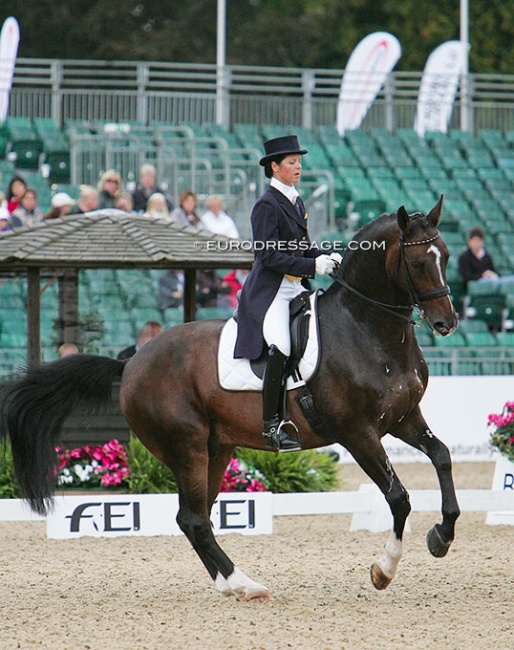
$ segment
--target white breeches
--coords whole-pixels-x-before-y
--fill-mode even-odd
[[[266,342],[269,346],[274,345],[286,356],[289,357],[291,352],[291,346],[289,326],[289,304],[294,298],[305,290],[299,279],[292,280],[284,276],[278,291],[265,316],[263,324],[263,335]]]

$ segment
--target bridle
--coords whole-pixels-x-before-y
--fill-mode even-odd
[[[387,310],[392,315],[398,318],[405,320],[411,324],[416,325],[420,323],[398,312],[401,311],[407,311],[411,312],[416,306],[420,313],[420,317],[424,318],[424,312],[421,303],[442,297],[450,295],[450,289],[448,284],[442,287],[422,292],[418,292],[413,283],[408,266],[405,254],[405,248],[409,246],[416,246],[430,243],[436,240],[440,237],[439,231],[433,236],[422,240],[406,241],[404,231],[400,229],[399,244],[399,250],[397,276],[401,268],[403,269],[407,284],[411,301],[411,305],[393,305],[376,300],[361,293],[350,285],[340,277],[336,275],[335,280],[342,286],[353,294],[366,301],[380,308]]]

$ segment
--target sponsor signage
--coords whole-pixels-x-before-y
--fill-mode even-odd
[[[486,524],[491,525],[514,525],[514,463],[510,461],[504,456],[497,454],[497,458],[494,472],[492,490],[504,491],[508,494],[512,494],[512,511],[488,512],[486,518]]]
[[[61,496],[55,498],[55,508],[47,517],[47,537],[54,539],[70,539],[84,536],[103,537],[135,536],[178,535],[182,533],[176,522],[178,510],[178,494],[127,495],[121,494],[112,495],[99,495]],[[236,492],[219,494],[211,513],[211,523],[215,534],[237,533],[251,535],[272,533],[272,493],[250,493]]]
[[[401,46],[397,38],[388,32],[373,32],[360,41],[353,51],[348,61],[343,75],[338,104],[336,126],[340,136],[343,136],[346,130],[353,130],[359,128],[372,104],[401,55]]]

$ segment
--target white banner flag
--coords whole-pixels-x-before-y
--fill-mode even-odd
[[[349,59],[343,75],[338,105],[336,126],[341,137],[346,130],[353,130],[359,127],[378,93],[384,84],[388,75],[394,67],[401,55],[401,46],[397,38],[386,32],[375,32],[366,37],[356,46]]]
[[[0,35],[0,124],[6,121],[8,112],[9,100],[20,35],[18,21],[13,17],[8,17],[4,23]]]
[[[424,136],[425,132],[432,131],[447,132],[450,120],[460,76],[465,59],[467,46],[460,41],[455,40],[446,42],[437,47],[428,58],[423,72],[418,99],[414,128],[420,137]]]

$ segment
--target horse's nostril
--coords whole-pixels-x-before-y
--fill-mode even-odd
[[[443,336],[445,336],[449,334],[451,330],[451,329],[447,323],[443,322],[435,322],[434,324],[434,328],[437,332]]]

